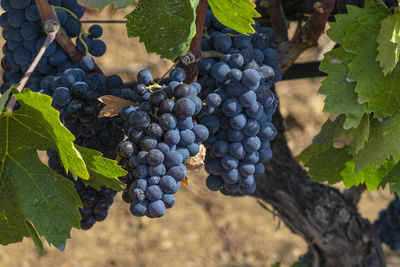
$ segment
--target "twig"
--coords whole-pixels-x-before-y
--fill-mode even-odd
[[[196,33],[194,37],[191,42],[190,51],[193,56],[197,59],[201,59],[202,55],[201,47],[201,43],[203,32],[205,17],[208,5],[208,0],[200,0],[196,10]],[[196,80],[197,76],[198,69],[200,62],[199,60],[195,60],[192,64],[184,65],[184,69],[186,73],[186,78],[185,82],[188,83],[192,82]]]
[[[288,39],[288,33],[287,31],[288,25],[283,15],[280,2],[279,0],[264,0],[260,2],[260,5],[266,7],[271,20],[272,28],[273,28],[277,35],[277,40],[278,42],[287,41]]]
[[[47,34],[47,37],[44,43],[36,57],[21,80],[17,88],[18,92],[22,92],[22,91],[30,77],[33,72],[37,66],[37,65],[41,59],[49,45],[55,40],[55,37],[56,33],[54,32],[52,33]],[[13,95],[6,107],[8,112],[12,112],[15,106],[16,102],[16,99]]]
[[[83,23],[92,24],[96,23],[101,24],[122,24],[127,23],[127,20],[82,20],[79,22]]]
[[[63,49],[68,55],[71,59],[73,63],[78,63],[85,54],[80,51],[75,45],[70,38],[61,27],[56,36],[56,41]],[[57,20],[56,16],[49,4],[47,0],[36,0],[37,5],[41,16],[42,22],[49,20]],[[102,70],[96,64],[93,72],[95,72],[103,74]]]
[[[298,31],[296,33],[290,42],[288,41],[284,41],[280,43],[278,48],[280,56],[281,68],[284,73],[292,64],[293,64],[303,51],[309,48],[316,46],[319,38],[325,29],[325,25],[333,9],[335,4],[335,0],[322,0],[317,2],[314,6],[314,11],[307,21],[305,25]]]

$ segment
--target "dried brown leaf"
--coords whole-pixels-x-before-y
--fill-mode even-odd
[[[110,95],[106,95],[99,98],[97,99],[104,104],[105,104],[105,107],[101,110],[99,114],[99,118],[104,117],[113,117],[119,115],[119,114],[124,107],[130,105],[136,106],[136,103],[132,101],[117,97]]]
[[[204,166],[204,160],[206,152],[206,148],[202,145],[200,145],[200,149],[199,153],[195,156],[194,157],[190,157],[185,164],[186,168],[190,170],[198,170],[202,167]]]

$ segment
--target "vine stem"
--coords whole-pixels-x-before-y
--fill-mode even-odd
[[[34,60],[21,80],[17,88],[18,92],[22,92],[22,91],[30,77],[33,72],[37,66],[37,65],[46,51],[48,47],[55,39],[55,37],[56,33],[54,32],[48,34],[39,52]],[[12,112],[15,106],[16,102],[16,99],[13,95],[6,107],[8,112]]]
[[[192,53],[196,60],[189,64],[183,66],[186,73],[186,78],[185,82],[188,83],[195,81],[197,78],[198,69],[200,62],[201,57],[202,59],[201,43],[203,32],[206,13],[208,6],[208,0],[200,0],[196,10],[196,22],[195,20],[196,28],[196,33],[194,37],[191,42],[190,49],[189,51]]]
[[[319,38],[324,31],[326,23],[335,5],[336,0],[320,0],[314,4],[314,11],[308,19],[306,23],[303,27],[299,27],[291,41],[283,41],[279,43],[278,47],[278,51],[280,55],[280,63],[281,69],[284,73],[290,66],[292,66],[299,56],[307,49],[316,46]]]

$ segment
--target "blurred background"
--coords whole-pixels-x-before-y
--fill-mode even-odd
[[[42,267],[51,266],[73,267],[134,266],[144,267],[151,266],[186,266],[190,267],[201,266],[244,266],[248,267],[265,266],[280,262],[282,266],[289,266],[307,251],[307,244],[298,236],[293,234],[278,218],[260,206],[254,197],[226,197],[219,193],[208,191],[205,186],[206,173],[202,170],[189,173],[189,185],[180,189],[176,196],[176,205],[161,219],[138,218],[131,215],[128,205],[117,196],[105,221],[96,223],[92,229],[85,231],[74,229],[64,252],[60,252],[56,248],[45,246],[45,253],[41,254],[34,246],[30,239],[25,239],[22,243],[0,247],[0,266]],[[296,156],[311,143],[312,139],[328,116],[322,112],[324,97],[316,93],[323,78],[314,78],[279,82],[277,86],[281,111],[286,123],[288,143]],[[126,82],[135,80],[138,71],[145,68],[150,70],[156,78],[165,73],[173,63],[160,59],[156,54],[148,54],[137,38],[128,39],[125,24],[103,24],[104,32],[102,39],[107,45],[107,51],[104,57],[95,59],[106,75],[119,74]],[[361,214],[372,222],[378,217],[378,213],[393,197],[386,191],[364,192],[359,207]],[[334,44],[324,35],[320,40],[318,47],[306,51],[297,62],[303,62],[320,60],[325,52],[330,50]],[[110,8],[98,13],[93,10],[87,13],[83,19],[111,19],[116,20],[121,19],[133,9],[133,7],[117,12],[112,17]],[[383,244],[388,266],[400,266],[400,253],[394,253]],[[343,185],[336,185],[343,191]],[[87,29],[91,24],[84,24]]]

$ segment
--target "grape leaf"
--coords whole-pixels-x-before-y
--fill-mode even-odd
[[[320,132],[317,136],[315,136],[313,140],[313,144],[332,144],[334,141],[339,135],[339,133],[343,132],[343,126],[345,119],[345,115],[341,115],[334,120],[328,119],[323,125]]]
[[[1,228],[0,243],[5,244],[20,241],[23,236],[32,236],[25,222],[30,221],[34,226],[39,236],[44,236],[50,244],[57,246],[70,237],[70,231],[72,227],[79,227],[80,217],[78,208],[81,204],[72,182],[52,170],[43,164],[38,157],[37,150],[45,150],[57,147],[57,143],[62,142],[67,143],[68,132],[59,121],[54,119],[54,113],[57,117],[57,112],[51,108],[49,97],[25,90],[21,94],[14,91],[14,95],[21,105],[20,109],[12,113],[8,113],[0,119],[0,203],[1,217],[0,224]],[[65,144],[60,146],[65,152],[69,147]],[[72,158],[72,152],[67,156]]]
[[[355,86],[355,82],[350,82],[346,80],[347,71],[348,71],[347,65],[352,60],[353,56],[345,51],[342,47],[330,51],[326,54],[320,65],[320,70],[328,74],[328,77],[323,81],[318,93],[328,96],[325,99],[324,111],[333,115],[346,114],[346,119],[344,122],[344,128],[357,127],[361,119],[367,108],[366,104],[359,104],[357,100],[357,95],[354,90]]]
[[[349,153],[347,148],[339,148],[341,149],[334,148],[330,145],[323,145],[313,144],[303,151],[297,158],[304,163],[305,166],[309,168],[308,174],[309,174],[313,181],[328,181],[328,183],[333,184],[342,181],[341,173],[345,168],[345,164],[352,159],[351,155]]]
[[[381,183],[381,185],[383,188],[387,185],[385,184],[389,184],[391,193],[395,193],[400,194],[400,163],[397,163],[390,171],[386,177],[385,177]]]
[[[18,93],[14,88],[12,92],[22,106],[18,112],[13,113],[13,118],[20,123],[20,128],[28,132],[35,132],[41,135],[45,130],[46,134],[42,137],[47,139],[49,144],[58,149],[59,155],[67,174],[70,171],[74,176],[77,176],[83,179],[88,179],[89,175],[84,162],[79,152],[75,148],[73,142],[75,138],[62,124],[59,119],[59,112],[51,107],[51,97],[41,94],[32,92],[27,89],[24,89],[23,93]],[[29,140],[35,142],[34,138]]]
[[[389,75],[385,76],[376,60],[378,44],[376,42],[376,37],[379,32],[381,20],[386,16],[382,13],[365,16],[358,19],[359,23],[354,24],[346,28],[346,34],[343,38],[343,47],[348,51],[354,54],[354,59],[348,65],[348,79],[357,82],[355,90],[358,94],[360,103],[367,103],[369,112],[373,112],[375,117],[382,118],[390,115],[399,110],[400,104],[400,91],[398,87],[400,83],[400,68],[395,68]]]
[[[140,0],[137,6],[127,17],[128,21],[127,26],[128,37],[139,37],[140,42],[144,43],[148,52],[155,52],[164,58],[174,60],[189,49],[191,41],[195,34],[196,30],[195,24],[196,12],[196,8],[199,0]]]
[[[255,9],[256,5],[250,0],[232,0],[228,1],[224,0],[209,0],[208,2],[214,15],[219,22],[228,27],[240,33],[244,34],[251,33],[255,33],[254,28],[250,25],[254,24],[253,18],[257,18],[262,16]]]
[[[400,52],[400,37],[399,33],[400,27],[400,18],[399,14],[393,14],[382,20],[381,24],[381,28],[379,33],[377,37],[378,47],[378,54],[376,60],[380,61],[380,65],[382,68],[385,76],[392,71],[396,66],[399,60]]]
[[[0,98],[0,118],[3,113],[4,107],[5,109],[5,103],[6,105],[9,96],[11,92],[11,88],[5,92]]]
[[[400,113],[396,113],[395,115],[384,119],[382,122],[378,120],[372,120],[370,127],[370,136],[368,141],[362,150],[356,154],[354,156],[356,167],[356,171],[365,168],[369,165],[379,168],[387,159],[392,158],[396,162],[400,161]]]
[[[364,183],[369,191],[377,190],[382,181],[388,174],[394,165],[393,161],[387,161],[378,169],[369,165],[367,165],[365,169],[362,169],[357,172],[355,170],[355,165],[354,161],[349,161],[344,165],[346,165],[345,169],[340,173],[343,178],[343,182],[346,187],[357,186]]]
[[[350,153],[354,155],[360,151],[364,146],[368,139],[369,135],[370,126],[370,122],[369,118],[367,114],[365,114],[362,119],[357,128],[343,129],[343,125],[345,120],[345,116],[341,115],[333,121],[329,119],[324,123],[320,132],[313,140],[313,144],[333,144],[337,138],[341,137],[345,137],[351,139],[350,148]]]
[[[79,151],[88,167],[90,178],[87,182],[89,185],[99,191],[103,185],[109,188],[113,189],[117,191],[121,191],[123,183],[119,181],[118,177],[124,176],[128,173],[126,171],[116,164],[116,161],[112,160],[102,157],[101,152],[94,150],[82,147],[76,145],[76,147]]]
[[[345,29],[349,26],[357,22],[357,18],[365,15],[372,14],[379,12],[390,14],[390,12],[386,6],[380,3],[375,5],[373,0],[366,0],[364,8],[360,8],[356,6],[352,5],[347,5],[348,14],[340,14],[335,16],[335,22],[330,23],[330,28],[327,32],[327,35],[334,41],[341,44],[342,42],[342,38],[345,34]]]
[[[135,1],[133,0],[78,0],[79,4],[80,4],[83,6],[87,6],[93,8],[97,8],[101,10],[102,9],[108,5],[113,3],[114,5],[114,10],[126,8],[127,7]]]
[[[369,137],[370,131],[370,120],[368,114],[364,114],[364,115],[360,123],[357,127],[358,128],[353,128],[343,131],[343,136],[351,138],[350,151],[353,155],[357,153],[362,149],[363,149]]]

